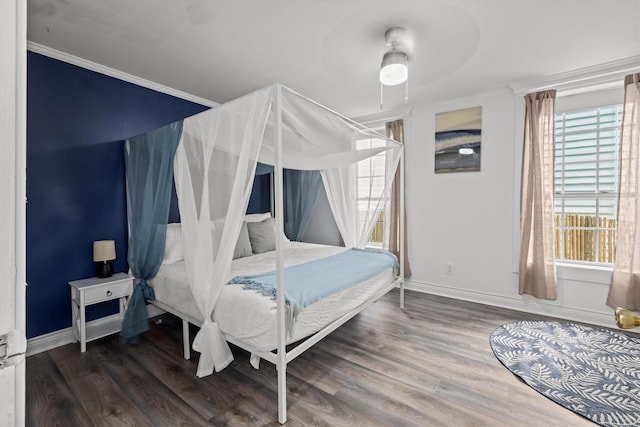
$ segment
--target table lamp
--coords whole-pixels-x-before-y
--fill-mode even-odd
[[[112,261],[116,259],[115,250],[115,240],[101,240],[93,242],[93,260],[96,265],[96,271],[97,277],[102,278],[111,277],[114,271]]]

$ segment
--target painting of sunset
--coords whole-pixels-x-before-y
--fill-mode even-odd
[[[436,114],[435,131],[435,173],[471,171],[480,171],[481,149],[482,106],[464,109]]]

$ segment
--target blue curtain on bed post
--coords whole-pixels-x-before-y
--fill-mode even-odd
[[[127,185],[127,200],[129,225],[128,264],[135,278],[139,280],[129,301],[122,326],[121,335],[124,343],[139,343],[139,335],[149,329],[145,300],[155,299],[154,292],[147,282],[157,274],[163,260],[173,178],[173,159],[182,133],[183,121],[178,121],[164,127],[130,139],[125,141],[125,158]]]
[[[269,174],[274,172],[274,167],[271,165],[265,164],[257,161],[255,175],[257,176],[262,175]]]
[[[309,224],[317,203],[320,189],[322,184],[322,179],[319,171],[315,171],[284,169],[284,231],[288,238],[294,241],[300,241],[302,238]]]

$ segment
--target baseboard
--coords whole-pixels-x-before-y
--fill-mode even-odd
[[[548,316],[575,322],[585,323],[612,328],[616,328],[616,324],[611,312],[598,312],[572,307],[562,307],[546,301],[527,297],[512,297],[472,290],[465,290],[432,283],[408,280],[405,283],[405,289],[436,295],[503,308],[540,315]]]
[[[561,307],[544,301],[531,298],[517,298],[477,291],[460,289],[437,284],[412,280],[405,280],[405,289],[435,295],[519,311],[536,314],[612,328],[617,327],[610,312],[606,313],[592,311],[569,307]],[[74,342],[71,327],[29,339],[27,343],[27,357],[45,351]],[[165,313],[165,311],[149,303],[147,310],[149,318]],[[97,325],[103,323],[112,322],[119,316],[115,314],[86,323]]]
[[[27,340],[27,357],[65,345],[75,342],[71,327],[42,335]],[[119,314],[114,314],[102,318],[87,322],[87,327],[93,326],[97,327],[111,323],[117,324],[119,321]],[[147,308],[148,317],[150,318],[164,313],[164,310],[149,304]],[[115,329],[114,333],[118,331]]]

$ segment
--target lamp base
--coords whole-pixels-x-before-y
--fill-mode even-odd
[[[105,278],[110,277],[112,276],[114,272],[113,265],[111,261],[106,261],[104,262],[100,262],[96,263],[96,274],[98,278]]]

